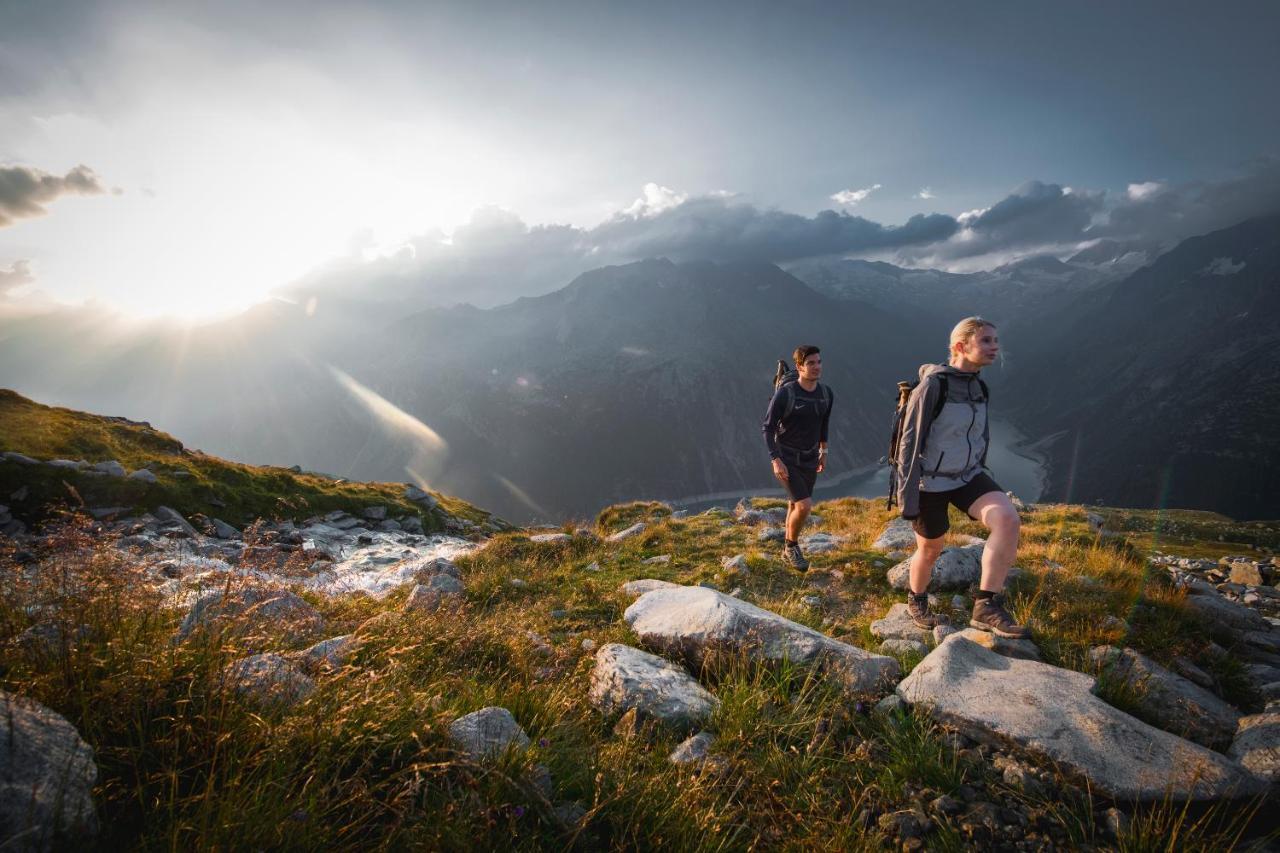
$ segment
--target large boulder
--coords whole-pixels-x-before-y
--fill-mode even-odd
[[[972,642],[1003,656],[1035,661],[1040,661],[1041,657],[1039,649],[1032,640],[1001,637],[992,632],[982,630],[971,627],[966,627],[955,632]]]
[[[1218,697],[1187,679],[1164,668],[1146,656],[1130,648],[1120,649],[1100,645],[1091,651],[1090,657],[1108,676],[1129,687],[1147,716],[1157,721],[1160,727],[1216,750],[1225,750],[1235,735],[1240,716],[1236,709]]]
[[[295,639],[316,633],[323,629],[325,622],[320,613],[306,601],[291,591],[273,587],[253,585],[226,591],[220,589],[207,592],[199,597],[192,605],[180,626],[177,635],[179,641],[187,639],[195,630],[217,623]]]
[[[981,561],[984,545],[977,544],[960,547],[948,547],[943,550],[934,566],[928,591],[933,592],[944,590],[962,590],[979,581],[981,576]],[[887,570],[888,581],[896,590],[907,590],[909,585],[909,571],[910,557]]]
[[[315,682],[283,656],[271,653],[253,655],[229,664],[226,670],[227,679],[235,692],[260,704],[287,707],[302,701],[315,690]]]
[[[92,749],[85,743],[73,725],[60,715],[35,701],[0,690],[0,850],[51,850],[56,842],[66,844],[68,837],[96,832],[97,824],[91,793],[98,774]]]
[[[682,728],[688,728],[706,721],[719,705],[718,701],[684,670],[661,657],[619,643],[610,643],[600,648],[596,655],[596,665],[591,675],[589,697],[591,703],[605,714],[620,714],[635,709],[638,715]]]
[[[884,552],[900,551],[915,547],[916,542],[915,532],[910,521],[903,518],[897,518],[889,523],[872,544],[872,549]]]
[[[1041,663],[1000,656],[956,634],[946,639],[898,685],[897,692],[907,703],[924,707],[939,722],[977,740],[996,746],[1013,746],[1038,759],[1054,763],[1063,770],[1086,779],[1095,788],[1116,799],[1152,801],[1169,797],[1175,800],[1209,800],[1252,796],[1264,790],[1266,784],[1237,764],[1212,751],[1144,723],[1107,704],[1092,693],[1093,677]]]
[[[1263,713],[1241,718],[1235,738],[1227,754],[1234,758],[1256,775],[1273,783],[1280,783],[1280,710],[1270,710]]]
[[[454,721],[449,727],[450,737],[462,752],[475,761],[500,755],[509,748],[524,750],[530,745],[530,739],[511,713],[503,707],[490,706],[468,714]]]
[[[404,612],[420,612],[427,613],[434,612],[447,601],[460,601],[465,591],[461,581],[449,574],[440,573],[428,576],[424,582],[414,585],[403,607]]]
[[[848,691],[855,694],[876,693],[899,675],[899,665],[893,658],[872,653],[836,640],[810,628],[738,599],[704,587],[678,587],[649,591],[628,607],[623,617],[646,645],[674,655],[681,655],[697,665],[720,653],[745,653],[754,660],[773,662],[784,660],[820,665],[837,677]]]
[[[1229,631],[1265,631],[1270,629],[1270,625],[1265,618],[1251,608],[1230,601],[1215,593],[1187,595],[1186,601],[1189,607],[1203,617],[1220,628]]]

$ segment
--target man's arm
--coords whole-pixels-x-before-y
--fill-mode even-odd
[[[788,479],[786,468],[780,458],[780,452],[777,440],[777,433],[785,407],[785,402],[787,394],[785,387],[779,387],[771,400],[762,425],[762,431],[769,454],[774,475],[779,479],[784,481]]]
[[[819,446],[819,455],[817,471],[820,473],[825,470],[828,451],[829,424],[831,411],[834,405],[834,393],[828,387],[827,394],[829,395],[828,402],[821,424]]]

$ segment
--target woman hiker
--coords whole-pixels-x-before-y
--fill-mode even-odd
[[[948,505],[954,505],[990,530],[982,556],[981,579],[969,625],[1008,638],[1029,638],[1030,631],[1017,623],[1004,606],[1004,586],[1018,546],[1020,519],[1008,496],[985,469],[989,438],[986,384],[979,378],[980,369],[993,363],[1000,350],[996,326],[977,316],[963,319],[951,332],[949,363],[921,365],[920,380],[908,399],[898,452],[898,500],[904,518],[911,520],[918,545],[909,565],[908,611],[916,625],[927,630],[947,621],[945,617],[931,612],[927,592],[933,566],[944,548],[944,535],[949,528]]]

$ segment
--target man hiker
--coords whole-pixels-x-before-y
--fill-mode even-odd
[[[989,534],[983,553],[979,588],[969,625],[1008,638],[1029,638],[1030,630],[1018,624],[1004,606],[1004,586],[1018,546],[1020,519],[1008,496],[985,469],[989,441],[987,389],[978,372],[995,361],[1000,349],[996,326],[977,316],[963,319],[951,332],[948,364],[923,364],[919,371],[920,380],[908,397],[897,454],[897,495],[903,517],[912,521],[917,547],[909,566],[908,610],[916,626],[929,629],[948,620],[930,611],[927,591],[933,567],[943,548],[943,538],[949,528],[948,505],[953,505],[987,527]]]
[[[818,473],[824,470],[827,456],[828,427],[833,400],[832,391],[818,382],[823,366],[818,346],[803,345],[796,348],[793,354],[797,377],[793,380],[779,383],[770,402],[762,428],[774,475],[781,483],[789,498],[783,553],[783,561],[801,572],[810,567],[798,544],[799,533],[811,510],[811,497]]]

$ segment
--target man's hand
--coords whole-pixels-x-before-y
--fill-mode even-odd
[[[826,446],[821,446],[819,451],[818,458],[817,472],[820,473],[824,471],[828,452]]]
[[[774,476],[784,483],[788,481],[789,475],[785,465],[781,460],[776,458],[772,460],[772,467]]]

